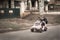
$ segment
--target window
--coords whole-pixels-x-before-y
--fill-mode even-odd
[[[15,1],[14,3],[16,4],[14,4],[16,8],[20,8],[20,5],[21,1]]]

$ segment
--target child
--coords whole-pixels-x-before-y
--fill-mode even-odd
[[[37,20],[31,28],[31,30],[32,32],[37,31],[43,32],[41,31],[44,30],[48,30],[46,28],[48,27],[45,27],[45,23],[46,25],[45,21],[41,21],[40,17],[39,16]]]
[[[44,16],[42,16],[41,19],[41,21],[45,21],[46,24],[48,24],[48,21],[46,17]]]
[[[47,23],[48,25],[48,21],[46,17],[44,16],[42,16],[41,19],[41,25],[45,32],[47,28],[46,25]]]

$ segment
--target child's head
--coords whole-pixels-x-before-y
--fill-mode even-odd
[[[41,19],[44,19],[46,17],[43,15],[42,14]]]

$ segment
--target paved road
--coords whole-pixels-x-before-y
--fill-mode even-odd
[[[59,29],[60,31],[60,26],[59,25],[57,26],[50,26],[48,27],[48,31],[40,33],[34,32],[30,32],[30,30],[19,31],[15,32],[2,33],[0,35],[0,40],[60,40],[60,33]]]

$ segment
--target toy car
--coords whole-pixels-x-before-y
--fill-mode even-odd
[[[42,28],[40,21],[37,21],[31,28],[31,32],[38,32],[47,31],[47,27],[43,26]]]

